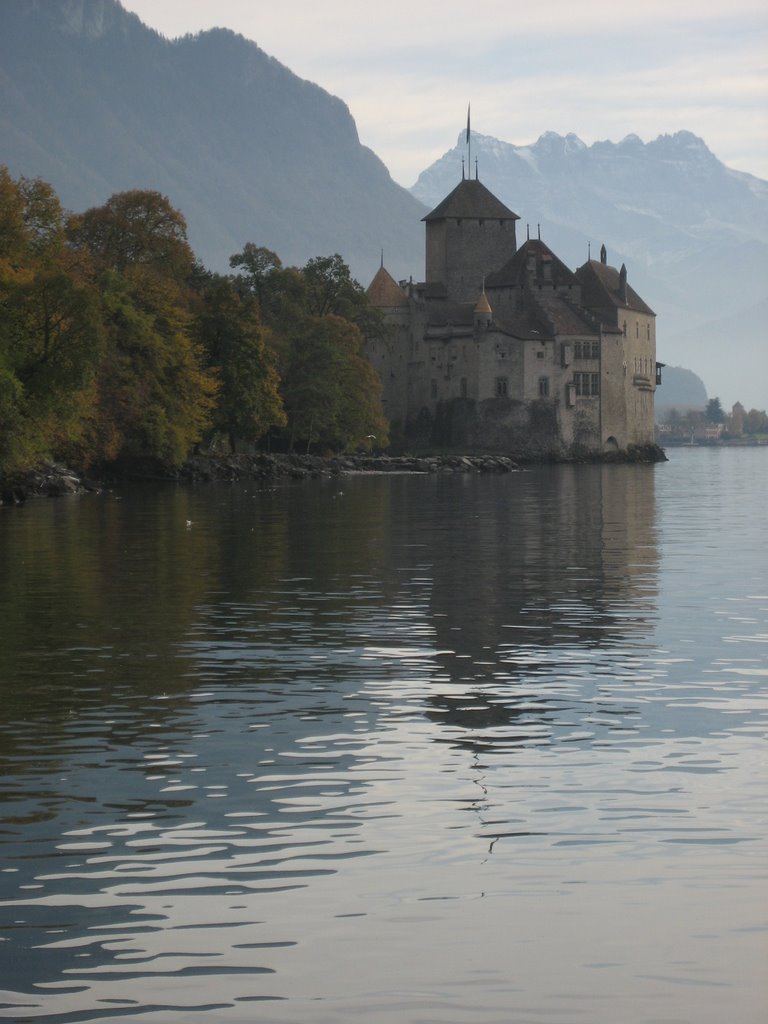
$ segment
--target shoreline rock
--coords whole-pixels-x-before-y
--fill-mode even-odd
[[[325,457],[311,455],[259,453],[255,455],[237,455],[210,457],[196,456],[186,461],[179,471],[178,478],[183,480],[200,481],[252,479],[300,479],[330,477],[346,474],[393,474],[474,473],[506,473],[520,469],[519,464],[510,457],[498,455],[469,456],[463,455],[398,456],[376,455],[353,455]]]
[[[0,480],[0,505],[23,505],[29,498],[44,497],[55,497],[80,494],[86,492],[100,492],[102,485],[60,463],[54,462],[47,462],[28,472]]]
[[[112,481],[126,480],[200,482],[236,482],[240,480],[311,479],[354,474],[505,474],[538,465],[551,464],[622,463],[652,463],[666,460],[663,450],[656,445],[646,445],[618,453],[573,453],[568,457],[543,457],[539,454],[522,455],[484,454],[375,455],[359,454],[326,457],[314,455],[260,453],[221,456],[193,455],[178,469],[170,469],[151,463],[114,466],[104,475]],[[34,497],[54,497],[100,491],[106,486],[58,462],[49,462],[25,474],[0,480],[0,504],[19,505]]]

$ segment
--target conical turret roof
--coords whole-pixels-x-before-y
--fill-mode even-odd
[[[382,264],[367,289],[368,299],[374,307],[383,308],[390,308],[408,305],[408,298],[406,294]]]
[[[474,310],[475,314],[492,314],[492,310],[484,289],[483,290]]]

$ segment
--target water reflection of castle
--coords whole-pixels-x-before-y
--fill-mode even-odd
[[[432,689],[432,713],[441,721],[472,730],[512,724],[540,689],[550,687],[555,676],[588,675],[592,667],[610,660],[613,650],[643,647],[654,617],[658,555],[655,542],[654,469],[649,466],[557,466],[487,482],[488,486],[449,491],[458,508],[454,528],[445,531],[433,564],[432,623],[435,631],[439,677]]]

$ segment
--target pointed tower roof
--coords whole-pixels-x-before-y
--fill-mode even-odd
[[[441,203],[422,219],[426,222],[455,218],[509,220],[517,221],[520,217],[510,210],[477,179],[464,179],[456,187]]]
[[[408,305],[408,298],[406,294],[382,264],[367,289],[367,293],[369,300],[374,307],[383,308],[394,308]]]
[[[474,313],[492,314],[492,310],[486,294],[484,288],[474,310]]]

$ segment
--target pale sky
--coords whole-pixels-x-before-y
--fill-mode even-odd
[[[517,0],[419,0],[408,3],[332,0],[121,0],[123,6],[169,38],[218,26],[240,32],[301,77],[313,81],[346,102],[356,122],[361,141],[383,160],[395,180],[409,188],[422,170],[455,144],[471,100],[473,130],[516,144],[532,144],[544,131],[573,132],[588,144],[604,138],[617,142],[632,132],[646,141],[684,129],[694,132],[727,166],[768,179],[768,5],[765,0],[645,0],[637,5],[616,0],[556,0],[524,5]]]

